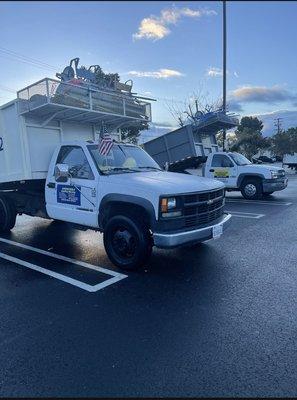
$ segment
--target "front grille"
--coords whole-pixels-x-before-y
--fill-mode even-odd
[[[184,218],[185,227],[197,227],[209,224],[222,216],[224,211],[224,189],[219,190],[194,194],[184,196]]]
[[[201,202],[210,200],[215,199],[224,195],[224,189],[220,189],[220,190],[213,191],[200,193],[195,194],[187,195],[184,196],[184,204],[194,203],[197,202]]]

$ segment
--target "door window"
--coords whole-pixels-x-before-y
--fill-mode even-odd
[[[84,152],[82,148],[78,146],[62,146],[59,153],[57,160],[57,164],[67,164],[69,167],[69,171],[72,177],[72,178],[85,179],[93,180],[94,176],[88,161]]]
[[[215,156],[214,154],[212,161],[212,165],[210,166],[215,167],[231,168],[234,166],[230,159],[226,155],[220,154],[216,154]]]

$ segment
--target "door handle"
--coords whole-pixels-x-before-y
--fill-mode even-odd
[[[55,183],[51,182],[50,181],[47,185],[48,188],[53,188],[54,190],[55,186]]]
[[[210,169],[209,172],[214,172],[214,169]]]

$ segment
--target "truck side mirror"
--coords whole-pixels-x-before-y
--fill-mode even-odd
[[[67,182],[69,177],[70,177],[69,170],[69,166],[66,164],[56,164],[54,172],[56,182]]]

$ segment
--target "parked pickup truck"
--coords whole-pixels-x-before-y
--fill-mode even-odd
[[[285,172],[282,168],[266,165],[254,165],[246,158],[242,154],[220,152],[216,139],[216,134],[219,130],[233,128],[238,124],[238,120],[231,115],[227,115],[221,112],[207,114],[202,120],[198,120],[194,123],[186,125],[166,134],[151,140],[143,144],[144,148],[159,165],[173,172],[187,172],[196,175],[202,175],[208,178],[214,178],[223,182],[228,191],[240,190],[244,197],[248,199],[257,199],[261,197],[283,189],[287,186],[287,180],[285,176]]]
[[[115,142],[108,156],[101,155],[98,149],[98,142],[72,140],[58,145],[54,151],[49,165],[46,179],[18,181],[0,184],[0,231],[8,231],[14,227],[17,214],[25,214],[69,222],[81,229],[89,228],[103,232],[105,249],[111,261],[120,268],[131,270],[143,265],[151,254],[153,245],[162,248],[170,248],[218,238],[229,224],[231,216],[224,212],[224,184],[217,180],[197,177],[164,171],[147,153],[137,146]]]
[[[227,190],[230,191],[241,191],[242,195],[247,199],[258,199],[265,195],[269,195],[276,191],[282,190],[287,187],[288,180],[286,177],[284,169],[275,166],[265,165],[257,165],[253,164],[245,157],[241,154],[234,152],[215,152],[208,155],[205,163],[201,169],[190,169],[187,171],[195,175],[200,174],[208,178],[214,178],[224,183]],[[174,170],[177,170],[176,165],[175,166]]]

